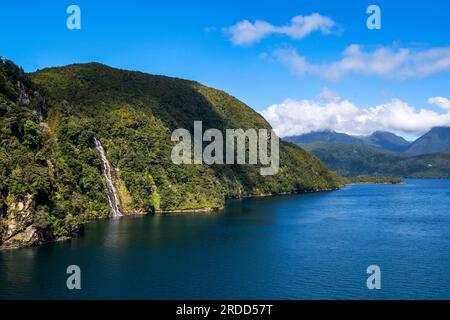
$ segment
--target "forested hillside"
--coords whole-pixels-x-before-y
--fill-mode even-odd
[[[113,168],[113,180],[120,197],[120,204],[125,214],[138,214],[180,210],[202,210],[220,208],[228,197],[337,189],[340,183],[337,177],[326,169],[323,163],[297,146],[283,141],[280,146],[281,167],[277,175],[261,176],[257,165],[174,165],[169,155],[175,142],[170,141],[170,133],[177,128],[192,129],[194,120],[202,120],[205,128],[270,128],[267,122],[249,107],[222,91],[206,87],[196,82],[115,69],[96,63],[46,69],[29,75],[9,61],[0,62],[0,175],[0,238],[5,246],[19,246],[35,244],[58,238],[71,236],[87,221],[108,216],[110,211],[99,155],[94,144],[94,137],[100,141]]]

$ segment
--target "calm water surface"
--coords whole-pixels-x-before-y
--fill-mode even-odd
[[[450,180],[407,180],[407,185],[355,185],[333,192],[303,195],[293,195],[230,201],[225,210],[212,214],[175,215],[138,217],[96,222],[88,225],[84,233],[77,238],[40,247],[0,252],[0,298],[101,299],[337,299],[345,298],[358,299],[450,298]],[[82,269],[82,291],[69,291],[66,287],[66,266],[76,264]],[[372,264],[380,265],[382,273],[382,289],[370,291],[366,286],[366,268]]]

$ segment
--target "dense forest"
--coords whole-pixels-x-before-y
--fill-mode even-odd
[[[270,129],[269,124],[249,107],[222,91],[204,86],[196,82],[117,69],[94,63],[47,69],[31,74],[26,74],[10,60],[0,60],[0,242],[5,246],[18,246],[31,245],[74,235],[86,221],[109,216],[110,210],[98,152],[94,146],[94,137],[101,141],[113,170],[114,183],[119,193],[122,210],[127,214],[140,214],[166,211],[215,209],[222,207],[226,198],[292,192],[311,192],[338,188],[343,181],[328,170],[322,162],[296,145],[285,142],[280,143],[280,169],[277,175],[261,176],[257,165],[174,165],[169,157],[174,144],[170,139],[171,132],[177,128],[192,129],[195,120],[202,120],[205,128],[263,128]]]

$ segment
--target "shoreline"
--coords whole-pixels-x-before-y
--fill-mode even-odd
[[[151,215],[157,216],[172,215],[182,215],[192,213],[213,213],[222,210],[226,207],[226,202],[230,200],[235,200],[251,198],[257,198],[277,196],[288,195],[296,195],[317,193],[337,191],[346,186],[368,184],[381,184],[385,185],[398,184],[406,184],[403,180],[399,183],[379,182],[352,182],[341,185],[340,187],[327,189],[312,191],[268,193],[256,194],[249,194],[231,197],[225,197],[224,205],[220,207],[210,208],[180,209],[160,210],[153,212],[149,212],[133,211],[123,215],[123,217],[135,217]],[[77,232],[72,236],[64,236],[59,238],[42,240],[43,241],[30,245],[0,245],[0,252],[18,249],[38,247],[48,244],[61,241],[66,241],[77,237],[83,230],[85,225],[95,221],[101,221],[115,219],[117,218],[115,217],[107,216],[89,220],[82,224]]]
[[[223,206],[212,208],[177,209],[165,210],[160,210],[153,212],[132,211],[125,214],[121,217],[116,217],[108,216],[91,219],[82,224],[79,229],[75,232],[73,236],[65,236],[58,238],[45,239],[36,243],[29,245],[0,245],[0,252],[18,249],[27,248],[39,247],[50,243],[69,240],[78,236],[83,230],[85,225],[95,221],[115,219],[119,219],[123,217],[136,217],[150,215],[158,216],[171,215],[181,215],[191,213],[212,213],[225,209],[227,199],[228,200],[250,198],[275,196],[277,195],[300,194],[326,192],[338,190],[342,187],[339,188],[314,191],[292,192],[288,192],[264,194],[251,194],[234,197],[225,197]]]

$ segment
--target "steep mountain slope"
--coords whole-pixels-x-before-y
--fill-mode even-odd
[[[427,154],[439,152],[444,151],[450,148],[450,127],[435,127],[427,133],[418,139],[411,145],[407,151],[408,154],[414,155]]]
[[[339,187],[340,181],[336,175],[328,171],[322,162],[297,146],[286,142],[280,144],[280,169],[277,175],[261,176],[257,165],[174,165],[170,156],[174,143],[170,139],[172,129],[185,128],[192,131],[194,120],[202,120],[204,129],[270,128],[269,124],[258,114],[241,102],[225,93],[191,81],[115,69],[96,63],[46,69],[27,76],[12,63],[2,61],[0,71],[0,119],[1,123],[0,168],[0,243],[6,246],[30,245],[71,235],[87,220],[109,216],[110,209],[101,164],[94,140],[98,139],[111,166],[111,175],[120,203],[121,209],[125,214],[180,210],[200,210],[220,208],[227,197],[293,192],[328,190]]]
[[[10,61],[4,61],[0,59],[0,242],[29,244],[41,242],[47,230],[46,224],[51,222],[46,215],[52,202],[54,185],[53,170],[48,161],[51,157],[52,140],[46,126],[41,125],[41,120],[46,117],[47,109],[46,102],[35,86],[19,67]],[[61,224],[67,223],[66,231],[70,229],[72,225],[70,215],[66,215],[67,220],[61,219]],[[59,231],[59,225],[55,223],[50,227],[55,235],[64,236]],[[38,226],[42,226],[42,232],[37,232]]]
[[[336,143],[317,143],[302,146],[325,162],[330,169],[344,176],[351,177],[365,175],[375,177],[382,177],[391,176],[415,178],[450,178],[450,151],[439,153],[426,155],[412,156],[402,153],[389,152],[373,147],[362,145],[356,145]]]
[[[318,132],[314,132],[298,136],[285,137],[284,140],[298,144],[308,144],[320,142],[331,142],[352,144],[361,145],[366,145],[390,151],[402,152],[407,150],[407,149],[411,143],[401,137],[389,132],[377,131],[368,136],[354,136],[343,133],[339,133],[334,131],[320,131]]]

